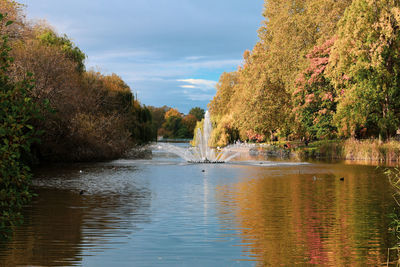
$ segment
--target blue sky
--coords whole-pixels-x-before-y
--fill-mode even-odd
[[[168,105],[186,113],[193,107],[198,106],[205,108],[215,94],[215,85],[223,71],[233,71],[241,64],[243,52],[253,47],[258,40],[257,31],[262,21],[263,0],[94,0],[19,0],[26,5],[27,19],[32,20],[44,19],[61,34],[67,34],[87,55],[86,66],[105,73],[116,73],[124,79],[143,104],[157,106]]]

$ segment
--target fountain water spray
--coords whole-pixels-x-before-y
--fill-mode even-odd
[[[223,163],[228,161],[232,159],[238,155],[238,153],[234,153],[226,148],[216,150],[216,149],[209,147],[209,139],[211,135],[212,131],[212,123],[210,119],[210,115],[208,111],[206,111],[204,121],[203,127],[203,131],[199,128],[197,129],[196,140],[196,146],[188,149],[183,148],[175,146],[170,144],[162,143],[157,144],[157,148],[177,155],[189,162],[198,163]]]

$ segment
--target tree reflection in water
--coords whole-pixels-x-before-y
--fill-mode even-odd
[[[384,215],[392,212],[393,206],[386,205],[393,202],[387,179],[373,167],[364,167],[337,165],[332,165],[332,170],[319,173],[314,166],[304,166],[301,174],[294,170],[270,169],[268,173],[263,169],[248,168],[248,178],[243,177],[238,183],[217,187],[216,196],[218,200],[220,217],[226,229],[238,229],[242,240],[243,252],[242,257],[251,256],[263,266],[289,266],[293,264],[317,264],[327,266],[346,266],[354,264],[361,266],[378,266],[386,263],[387,257],[387,249],[392,246],[394,241],[388,230],[389,218]],[[338,179],[345,174],[346,178],[344,182]]]
[[[138,224],[149,222],[148,211],[150,204],[150,193],[145,184],[131,179],[133,168],[117,168],[109,166],[85,168],[83,172],[78,171],[83,166],[75,166],[61,170],[54,168],[38,174],[39,178],[35,180],[36,190],[40,197],[36,198],[30,207],[26,208],[25,219],[26,223],[16,231],[12,241],[2,246],[0,257],[0,266],[34,265],[45,266],[62,266],[75,265],[83,260],[82,252],[84,247],[85,253],[95,252],[114,242],[124,242],[124,238],[134,232]],[[79,194],[83,189],[83,195]]]

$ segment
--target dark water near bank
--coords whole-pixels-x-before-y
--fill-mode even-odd
[[[388,231],[390,220],[388,216],[396,205],[392,196],[392,190],[382,170],[371,166],[318,163],[305,164],[282,162],[270,162],[252,161],[227,164],[187,164],[178,158],[165,153],[155,153],[153,160],[118,160],[114,162],[78,165],[54,166],[37,170],[34,189],[39,195],[25,211],[26,223],[16,231],[13,241],[0,246],[0,266],[220,266],[287,266],[300,265],[347,266],[376,266],[387,263],[387,249],[395,244],[394,238]]]

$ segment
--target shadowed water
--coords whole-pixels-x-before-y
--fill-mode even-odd
[[[290,266],[294,264],[330,266],[377,266],[387,263],[387,248],[394,246],[395,241],[388,230],[390,220],[388,216],[395,206],[390,185],[380,169],[370,166],[271,161],[245,154],[228,164],[191,164],[172,154],[162,151],[154,151],[152,160],[137,160],[123,159],[107,163],[77,165],[53,166],[37,170],[33,188],[39,195],[25,211],[25,224],[16,230],[13,241],[0,246],[0,266],[203,266]]]

